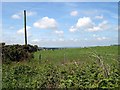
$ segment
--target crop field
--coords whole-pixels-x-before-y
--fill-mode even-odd
[[[77,48],[69,48],[54,50],[44,50],[38,51],[34,53],[34,58],[26,61],[26,60],[18,62],[8,62],[7,64],[3,64],[2,67],[2,85],[3,89],[8,89],[15,88],[13,89],[24,88],[34,89],[45,88],[72,88],[76,89],[79,88],[84,89],[84,88],[88,89],[97,88],[103,88],[119,90],[120,82],[119,62],[118,47],[119,46],[99,46],[95,47]]]

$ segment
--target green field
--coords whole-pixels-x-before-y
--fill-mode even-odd
[[[78,48],[69,48],[57,50],[44,50],[38,51],[34,53],[34,59],[33,59],[26,61],[16,62],[12,62],[8,64],[3,64],[2,69],[2,80],[3,80],[2,84],[3,88],[51,88],[110,88],[115,89],[113,88],[118,88],[120,84],[120,79],[118,53],[118,46],[103,46],[99,47],[98,45],[98,47]]]

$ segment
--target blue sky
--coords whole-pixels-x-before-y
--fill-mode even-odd
[[[2,0],[2,2],[119,2],[119,0]]]
[[[23,10],[27,10],[27,22],[28,42],[30,44],[35,44],[39,46],[46,47],[75,47],[92,46],[96,46],[116,44],[118,43],[118,3],[116,2],[98,2],[76,2],[78,3],[72,2],[36,2],[38,3],[32,2],[6,2],[2,3],[2,28],[3,38],[2,36],[3,41],[7,43],[8,44],[24,44],[24,40],[23,19]]]

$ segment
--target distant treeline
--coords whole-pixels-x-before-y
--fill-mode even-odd
[[[49,47],[38,47],[38,50],[56,50],[64,49],[66,48],[61,48],[57,47],[59,48],[55,47],[57,48]]]
[[[5,43],[1,43],[1,46],[0,47],[2,47],[2,60],[3,64],[5,62],[11,61],[15,61],[30,60],[32,57],[33,59],[33,52],[36,52],[38,50],[38,46],[36,45],[32,46],[34,45],[17,45],[19,44],[15,45],[5,45]]]
[[[120,44],[112,44],[114,45],[109,45],[112,46],[120,46]]]

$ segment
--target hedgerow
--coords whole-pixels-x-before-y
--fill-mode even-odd
[[[3,63],[6,62],[13,61],[17,61],[28,60],[32,58],[33,58],[33,52],[37,51],[38,47],[37,46],[27,45],[28,46],[22,45],[3,45],[2,48],[2,59]]]

